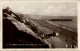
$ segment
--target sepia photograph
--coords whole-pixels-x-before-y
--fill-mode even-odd
[[[77,17],[78,19],[77,12],[77,2],[68,2],[70,1],[62,2],[58,1],[54,2],[50,1],[15,1],[13,2],[9,2],[3,3],[2,10],[2,18],[3,28],[2,37],[3,35],[2,39],[3,43],[1,44],[3,44],[2,48],[4,49],[15,48],[53,48],[51,49],[60,48],[72,48],[70,49],[75,48],[73,49],[78,48],[78,38]]]

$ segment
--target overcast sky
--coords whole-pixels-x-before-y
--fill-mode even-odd
[[[77,14],[77,6],[76,2],[57,2],[43,1],[32,1],[34,2],[28,1],[24,1],[26,2],[20,1],[15,1],[13,2],[3,2],[3,8],[7,7],[8,6],[13,10],[11,11],[20,12],[18,13],[28,14],[41,15],[55,16],[68,16],[66,15],[71,16],[76,16]]]

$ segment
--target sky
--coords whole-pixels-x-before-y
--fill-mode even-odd
[[[55,16],[76,16],[77,14],[77,3],[75,2],[59,2],[45,1],[15,1],[13,2],[9,1],[5,1],[7,2],[3,2],[2,6],[3,5],[2,7],[4,8],[7,7],[7,6],[11,8],[12,11],[24,14],[29,14],[38,15],[42,15]]]

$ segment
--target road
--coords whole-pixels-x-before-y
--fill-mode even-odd
[[[50,47],[54,46],[56,48],[66,48],[66,45],[68,45],[70,49],[71,45],[75,44],[73,45],[77,46],[77,33],[75,32],[73,32],[64,28],[62,28],[58,26],[52,24],[46,21],[38,20],[32,20],[30,21],[38,27],[41,27],[41,30],[43,30],[44,34],[48,34],[49,32],[49,34],[53,32],[54,30],[54,32],[58,32],[59,34],[59,36],[57,37],[52,37],[43,39],[43,40],[46,44],[50,45]]]

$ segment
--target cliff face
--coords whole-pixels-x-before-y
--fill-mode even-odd
[[[3,48],[40,48],[45,47],[43,48],[48,48],[48,45],[45,45],[37,36],[34,32],[23,23],[21,17],[19,20],[18,17],[15,16],[14,18],[12,15],[10,15],[5,18],[4,17],[4,13],[3,15]],[[40,46],[37,44],[42,44]]]

